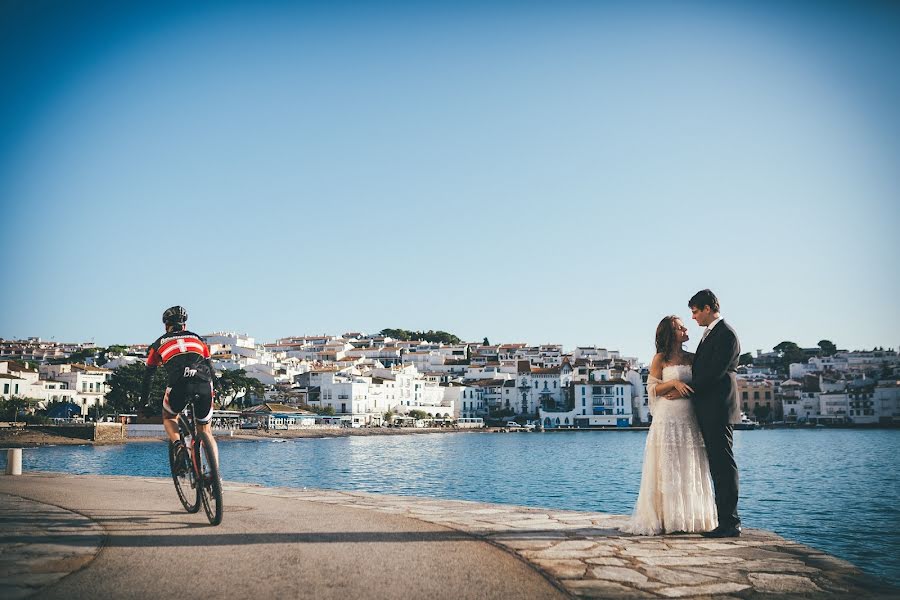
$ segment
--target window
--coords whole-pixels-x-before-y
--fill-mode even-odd
[[[754,400],[759,400],[760,398],[760,393],[757,391],[755,391],[754,394]]]
[[[742,394],[742,400],[748,400],[748,393],[747,391],[743,391]]]
[[[9,392],[9,388],[10,388],[9,384],[4,384],[4,394],[8,394]]]
[[[765,398],[766,400],[770,400],[771,398],[771,392],[767,391],[765,393]]]

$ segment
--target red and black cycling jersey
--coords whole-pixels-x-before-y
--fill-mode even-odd
[[[173,388],[186,381],[198,381],[213,382],[215,374],[210,358],[210,349],[202,338],[193,332],[182,330],[164,334],[150,345],[146,361],[147,366],[142,387],[142,401],[146,403],[154,371],[159,365],[163,365],[167,374],[168,387]]]

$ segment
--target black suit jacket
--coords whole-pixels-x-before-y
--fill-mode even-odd
[[[740,423],[740,410],[737,395],[735,375],[740,355],[740,346],[736,333],[723,319],[718,323],[697,348],[693,362],[691,387],[695,390],[692,398],[699,420],[714,423],[726,424]]]

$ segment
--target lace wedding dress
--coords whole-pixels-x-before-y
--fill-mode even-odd
[[[678,379],[689,384],[691,379],[691,367],[687,365],[666,366],[662,372],[663,380],[648,378],[648,393],[653,419],[646,441],[640,491],[633,515],[622,531],[640,535],[653,535],[676,532],[701,532],[713,530],[717,525],[716,504],[705,447],[691,400],[684,398],[671,400],[656,396],[655,389],[658,384]]]

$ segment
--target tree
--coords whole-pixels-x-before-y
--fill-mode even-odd
[[[783,341],[772,349],[780,355],[780,366],[784,372],[788,372],[791,363],[801,363],[806,361],[806,356],[796,343],[789,341]]]
[[[834,343],[829,340],[819,340],[818,345],[821,350],[820,354],[823,356],[833,356],[837,352],[837,348]]]
[[[12,396],[7,398],[0,397],[0,418],[7,421],[17,421],[20,414],[24,412],[28,405],[28,404],[24,398],[16,396]]]
[[[265,390],[265,386],[257,379],[246,375],[245,369],[238,369],[236,370],[224,370],[217,378],[216,388],[219,396],[223,401],[228,400],[236,400],[237,396],[243,396],[242,406],[247,406],[250,398],[259,398],[264,396]]]
[[[739,365],[749,365],[753,363],[753,359],[752,354],[749,352],[740,355],[739,360]]]
[[[421,331],[413,331],[396,328],[385,328],[380,331],[380,335],[389,337],[403,341],[425,341],[433,343],[440,343],[454,345],[460,343],[461,339],[452,334],[442,331],[427,330],[427,332]]]
[[[316,411],[319,415],[328,416],[335,416],[335,410],[333,406],[329,405],[320,408]]]
[[[114,370],[109,381],[110,390],[106,395],[107,406],[118,413],[134,413],[141,411],[151,415],[159,415],[162,411],[162,402],[167,384],[167,379],[164,369],[158,369],[152,379],[147,408],[141,406],[140,399],[143,378],[146,368],[142,361],[121,366]]]
[[[488,337],[484,337],[482,345],[485,346],[490,346],[490,343]]]
[[[84,364],[88,358],[95,359],[100,349],[96,348],[82,348],[70,354],[66,362],[73,363],[79,363]]]
[[[415,409],[409,411],[408,416],[417,419],[423,419],[428,418],[429,414],[424,411]]]
[[[754,416],[756,417],[757,421],[763,421],[768,420],[771,410],[768,405],[760,405],[754,407],[753,412]]]

